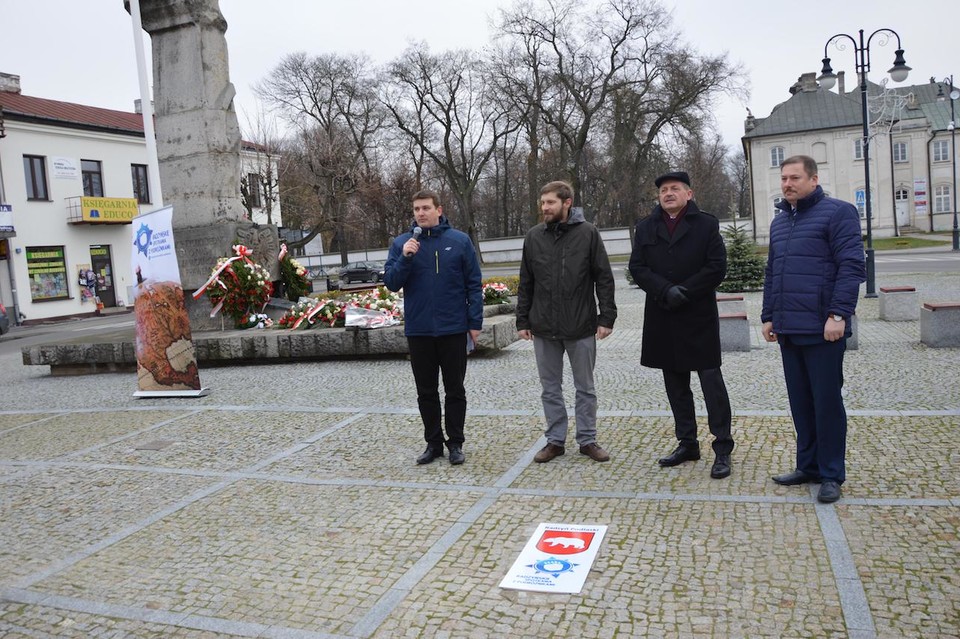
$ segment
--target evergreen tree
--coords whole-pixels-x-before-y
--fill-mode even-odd
[[[765,259],[756,253],[756,245],[749,237],[745,228],[735,223],[722,232],[726,240],[727,258],[727,271],[725,279],[717,289],[722,292],[738,292],[761,289],[763,284],[765,264]]]

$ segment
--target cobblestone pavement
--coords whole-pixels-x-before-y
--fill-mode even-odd
[[[759,293],[745,295],[753,328],[751,351],[724,354],[724,371],[735,413],[733,475],[722,481],[708,478],[712,457],[664,470],[655,460],[673,447],[672,424],[659,372],[639,367],[643,295],[621,281],[618,296],[621,318],[612,337],[600,343],[597,373],[600,442],[613,456],[608,464],[596,464],[570,447],[567,454],[545,465],[531,462],[543,442],[539,387],[530,343],[520,341],[492,357],[471,359],[468,375],[467,463],[453,468],[444,459],[420,468],[412,462],[423,446],[409,364],[404,359],[219,368],[201,371],[211,395],[200,399],[134,400],[135,376],[120,374],[53,379],[43,367],[24,367],[14,355],[0,360],[0,637],[299,637],[312,639],[384,637],[960,637],[960,387],[960,349],[929,349],[919,343],[919,322],[880,323],[876,299],[860,300],[858,348],[847,354],[848,478],[841,501],[830,506],[816,503],[814,486],[790,488],[773,485],[768,476],[792,468],[794,444],[778,350],[759,339]],[[608,525],[608,532],[581,594],[562,595],[503,590],[497,586],[535,528],[542,521]],[[960,277],[928,274],[883,276],[882,285],[914,284],[924,301],[960,300]]]

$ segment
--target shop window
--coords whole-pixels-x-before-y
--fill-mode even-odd
[[[30,285],[31,299],[35,302],[69,299],[68,281],[66,267],[64,246],[39,246],[25,248],[26,254],[27,269]]]

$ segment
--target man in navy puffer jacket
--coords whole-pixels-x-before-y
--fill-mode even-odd
[[[417,464],[426,464],[443,455],[444,432],[441,426],[441,407],[439,393],[439,374],[443,377],[446,438],[450,463],[456,465],[464,462],[463,444],[466,407],[465,377],[468,351],[480,336],[483,318],[483,301],[480,266],[471,239],[464,233],[452,228],[443,214],[436,192],[424,190],[413,195],[414,224],[409,232],[397,237],[392,244],[385,267],[384,283],[392,291],[404,290],[404,322],[427,448],[417,459]]]
[[[840,498],[840,485],[845,481],[845,454],[847,421],[841,393],[843,378],[842,366],[847,337],[851,335],[850,322],[858,300],[860,284],[866,280],[859,214],[852,204],[826,196],[819,185],[816,161],[807,156],[799,155],[788,158],[781,164],[781,187],[784,198],[778,205],[779,211],[771,224],[769,252],[765,275],[761,316],[763,337],[769,342],[779,341],[789,401],[797,435],[796,470],[772,478],[780,485],[795,485],[820,481],[818,500],[826,504]]]

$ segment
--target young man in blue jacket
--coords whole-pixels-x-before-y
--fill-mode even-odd
[[[472,242],[466,234],[452,228],[443,215],[438,193],[423,189],[412,196],[415,222],[410,231],[396,238],[391,246],[385,267],[384,282],[388,289],[395,292],[404,289],[404,322],[427,448],[416,460],[416,464],[427,464],[444,455],[444,442],[449,450],[449,462],[454,465],[463,464],[464,425],[467,405],[464,384],[468,351],[480,336],[483,316],[481,270]],[[446,441],[441,423],[442,414],[439,392],[439,374],[443,377]]]
[[[840,487],[845,480],[845,455],[847,420],[841,392],[843,381],[843,361],[847,338],[851,335],[850,321],[857,304],[860,284],[865,281],[865,267],[859,214],[852,204],[826,196],[818,183],[817,163],[808,156],[798,155],[786,159],[781,166],[781,188],[784,198],[777,206],[780,210],[772,221],[761,312],[762,333],[766,341],[780,344],[788,396],[797,435],[796,467],[794,471],[773,477],[774,482],[787,486],[821,482],[817,500],[823,503],[836,502],[841,494]]]

